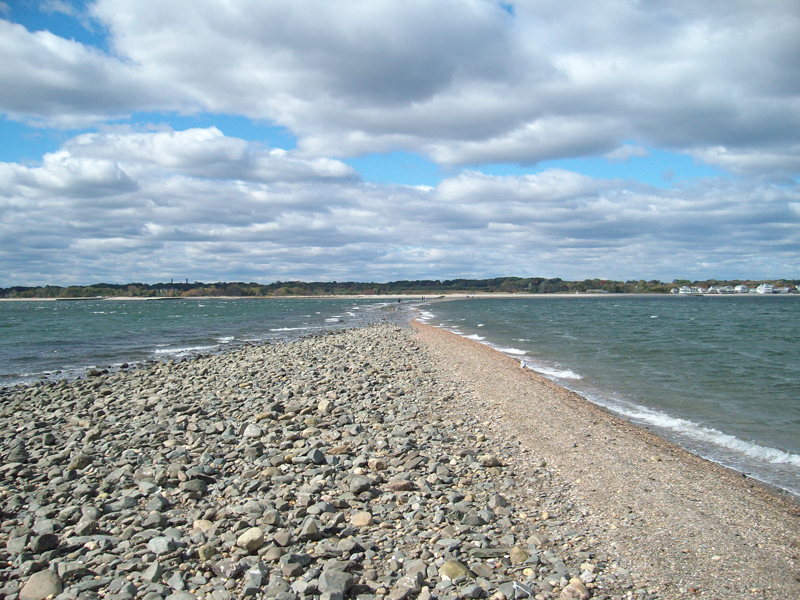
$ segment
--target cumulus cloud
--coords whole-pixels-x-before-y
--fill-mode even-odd
[[[800,242],[800,187],[740,181],[706,180],[670,190],[588,177],[556,168],[533,175],[498,177],[471,170],[445,180],[434,188],[370,184],[359,181],[341,162],[329,168],[291,154],[259,148],[211,128],[182,131],[122,132],[76,136],[36,166],[0,162],[0,260],[5,265],[0,285],[27,283],[89,283],[100,280],[184,278],[212,280],[338,279],[381,280],[424,277],[522,275],[666,279],[707,274],[712,264],[715,276],[796,275]]]
[[[64,125],[97,121],[143,109],[238,114],[282,124],[298,136],[298,151],[309,157],[341,157],[400,149],[424,153],[443,165],[507,162],[530,164],[546,159],[625,153],[628,142],[688,152],[714,161],[715,149],[723,146],[728,154],[752,154],[746,170],[767,174],[793,167],[800,122],[800,4],[788,1],[737,0],[718,7],[712,3],[601,0],[572,2],[519,0],[510,14],[495,0],[394,0],[272,3],[238,0],[222,4],[208,0],[99,0],[91,5],[91,16],[109,31],[109,55],[43,32],[32,33],[4,21],[0,27],[0,110],[14,116]],[[744,166],[717,158],[716,165],[736,171]]]

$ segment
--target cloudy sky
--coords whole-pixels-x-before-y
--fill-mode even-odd
[[[183,279],[210,281],[340,280],[383,281],[412,278],[488,277],[501,275],[629,279],[800,277],[800,4],[795,0],[572,0],[367,0],[168,0],[4,0],[0,10],[0,285],[75,284]]]

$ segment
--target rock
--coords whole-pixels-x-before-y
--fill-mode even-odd
[[[249,424],[245,429],[243,435],[246,438],[260,438],[262,435],[262,429],[257,425],[253,424]]]
[[[348,590],[352,587],[355,581],[353,575],[346,572],[329,570],[322,573],[319,578],[319,588],[321,593],[338,593],[344,596]]]
[[[59,594],[63,591],[63,586],[61,580],[55,572],[48,570],[44,570],[33,574],[28,580],[19,592],[19,600],[43,600],[49,596],[54,596]]]
[[[49,533],[37,536],[31,540],[30,545],[31,552],[38,554],[57,548],[59,544],[59,540],[58,536],[52,533]]]
[[[461,595],[466,598],[474,600],[482,597],[486,593],[479,585],[475,584],[471,584],[464,587],[461,591]]]
[[[350,518],[350,522],[353,526],[361,528],[369,526],[373,524],[373,517],[371,513],[364,511],[355,514]]]
[[[452,559],[446,561],[438,570],[439,575],[442,579],[453,580],[464,577],[469,578],[474,578],[474,576],[468,568],[464,564],[456,560]]]
[[[253,527],[248,529],[237,538],[236,545],[246,550],[251,553],[255,552],[261,548],[264,544],[265,539],[263,530],[257,527]]]
[[[298,537],[302,541],[319,541],[322,537],[316,522],[313,518],[309,518],[304,521]]]
[[[587,588],[579,578],[572,578],[567,586],[563,589],[559,598],[567,600],[577,599],[582,600],[586,600],[590,598],[590,594]]]
[[[360,475],[356,475],[351,477],[349,483],[349,490],[354,494],[359,494],[368,490],[372,487],[372,481],[368,478]]]
[[[158,556],[166,554],[173,551],[175,548],[175,542],[170,538],[162,536],[152,538],[147,544],[147,548],[154,554]]]
[[[158,561],[154,562],[143,572],[142,577],[143,580],[150,583],[156,583],[160,581],[164,570]]]
[[[395,479],[388,482],[386,486],[388,490],[395,492],[402,491],[409,491],[414,489],[413,483],[409,481],[401,479]]]
[[[492,455],[486,455],[479,457],[479,461],[482,466],[487,467],[498,467],[502,466],[502,462],[496,456]]]
[[[527,553],[518,546],[514,546],[510,551],[509,556],[510,562],[514,565],[523,563],[527,561],[529,557]]]
[[[281,530],[273,534],[273,540],[278,546],[283,547],[290,546],[292,539],[291,533],[287,530]]]

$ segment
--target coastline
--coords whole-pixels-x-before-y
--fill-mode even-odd
[[[253,346],[72,381],[49,382],[3,390],[0,487],[5,528],[0,529],[0,595],[12,597],[40,573],[50,578],[55,598],[67,600],[86,593],[215,600],[253,594],[297,600],[322,594],[367,600],[552,599],[799,598],[800,507],[795,502],[616,417],[488,347],[440,329],[414,322],[409,326],[382,323],[277,343]]]
[[[429,325],[413,322],[418,338],[428,344],[443,369],[474,395],[473,401],[456,408],[485,421],[496,435],[519,441],[519,450],[514,458],[524,468],[543,460],[556,471],[570,501],[579,507],[586,527],[604,547],[614,549],[619,561],[669,598],[696,597],[776,598],[799,597],[798,556],[800,545],[800,503],[790,495],[699,457],[654,434],[616,416],[530,370],[520,369],[517,361],[485,345]]]

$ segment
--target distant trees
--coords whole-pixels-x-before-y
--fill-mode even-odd
[[[261,297],[363,295],[409,294],[430,296],[447,293],[541,293],[545,294],[574,293],[668,293],[671,288],[683,285],[705,287],[746,285],[753,288],[762,283],[770,283],[777,287],[796,287],[800,280],[716,280],[694,281],[679,278],[670,283],[640,280],[618,281],[598,279],[586,279],[582,281],[565,281],[560,278],[542,278],[501,277],[488,279],[406,280],[385,283],[365,282],[305,282],[297,281],[262,284],[256,282],[170,283],[145,284],[141,283],[116,284],[100,283],[87,286],[42,286],[36,287],[16,286],[0,289],[0,298],[76,298],[111,297]]]

